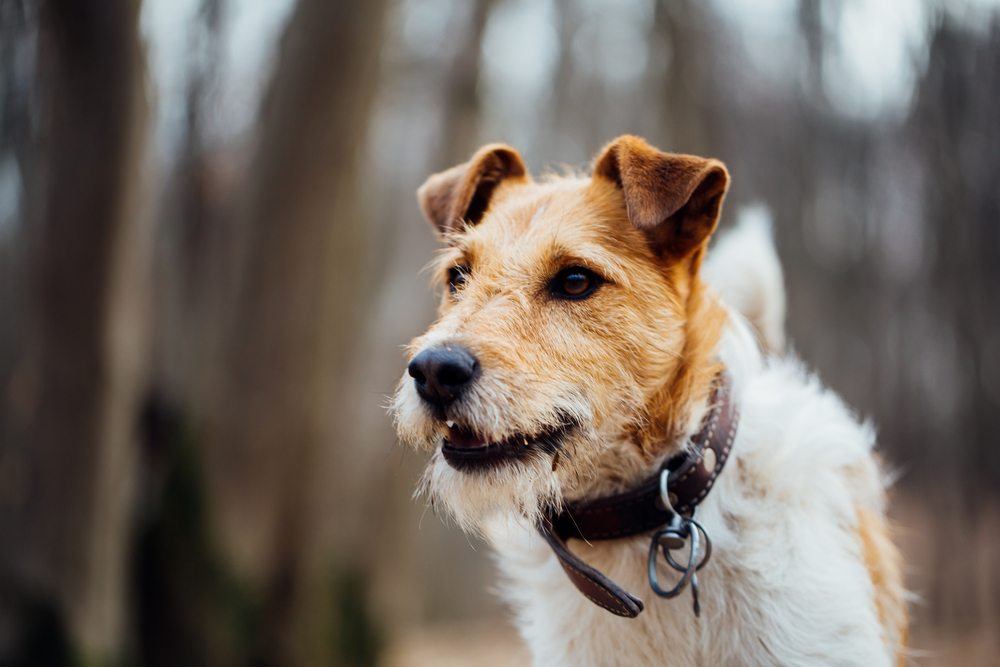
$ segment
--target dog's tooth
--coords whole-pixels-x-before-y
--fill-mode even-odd
[[[448,420],[447,419],[446,424],[448,428],[453,428],[455,424],[454,420]]]

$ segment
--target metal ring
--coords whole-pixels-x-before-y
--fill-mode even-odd
[[[710,558],[712,553],[712,543],[705,530],[695,519],[686,519],[685,523],[689,526],[692,525],[697,529],[692,532],[689,527],[689,532],[693,541],[699,532],[704,539],[705,547],[705,552],[694,571],[699,571],[706,565]],[[684,571],[688,568],[676,562],[669,549],[664,548],[664,556],[667,562],[677,571]],[[689,560],[695,556],[689,555]]]
[[[659,482],[660,497],[665,509],[670,512],[676,515],[679,514],[675,508],[672,505],[669,498],[669,491],[668,486],[669,470],[665,468],[661,472]]]
[[[656,568],[657,554],[660,544],[660,540],[670,529],[661,529],[654,534],[650,544],[647,566],[650,586],[658,596],[668,598],[675,597],[680,594],[689,582],[697,568],[693,563],[697,552],[699,539],[697,531],[692,531],[690,535],[689,561],[687,567],[680,567],[672,563],[672,558],[667,562],[678,571],[683,573],[679,581],[671,589],[664,589],[660,587]]]

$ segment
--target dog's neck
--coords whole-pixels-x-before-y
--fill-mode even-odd
[[[712,407],[702,420],[702,428],[692,440],[691,448],[664,463],[657,476],[649,479],[639,487],[627,492],[564,508],[561,513],[548,515],[537,528],[552,548],[567,574],[583,595],[598,605],[620,616],[635,617],[644,609],[641,600],[583,561],[568,548],[566,540],[572,536],[586,541],[629,538],[659,528],[649,554],[655,554],[661,536],[669,536],[672,541],[690,539],[692,556],[697,548],[699,534],[708,539],[702,527],[690,517],[712,488],[729,456],[739,422],[739,412],[731,394],[731,379],[724,373],[717,377],[712,396]],[[650,568],[650,583],[660,595],[674,597],[684,584],[684,580],[671,590],[661,589]],[[695,596],[695,614],[700,609]]]
[[[722,366],[716,355],[727,315],[714,294],[709,291],[696,273],[688,278],[682,350],[674,371],[654,394],[647,405],[649,424],[640,434],[640,446],[652,456],[651,464],[662,460],[663,456],[677,453],[677,449],[697,427],[702,411],[708,400],[713,380],[718,374]]]
[[[569,500],[594,498],[627,490],[647,479],[669,458],[680,452],[688,438],[697,431],[708,405],[713,382],[724,366],[716,355],[727,317],[726,311],[696,274],[687,278],[683,285],[687,290],[682,352],[672,371],[650,395],[640,419],[620,436],[621,446],[612,447],[606,454],[607,469],[616,471],[614,475],[599,477],[584,493],[570,495]]]

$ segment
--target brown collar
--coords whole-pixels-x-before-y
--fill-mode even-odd
[[[558,515],[550,516],[537,528],[553,550],[573,584],[591,601],[616,615],[633,618],[643,610],[643,602],[573,554],[566,545],[566,539],[575,538],[590,541],[606,540],[642,534],[670,525],[676,513],[665,507],[660,494],[660,472],[637,488],[623,493],[586,502],[570,503]],[[721,373],[716,382],[711,399],[712,406],[703,420],[701,429],[691,440],[691,448],[666,461],[659,471],[668,471],[669,502],[680,516],[691,517],[696,507],[707,495],[728,459],[739,421],[739,412],[731,397],[731,381],[727,373]]]

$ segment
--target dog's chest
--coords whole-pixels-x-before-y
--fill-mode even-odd
[[[501,590],[517,614],[518,628],[535,656],[535,665],[890,665],[894,648],[884,637],[855,522],[857,506],[876,506],[881,484],[871,454],[872,435],[837,400],[811,386],[791,382],[779,367],[748,388],[742,403],[742,421],[732,460],[696,514],[713,541],[713,558],[699,574],[702,614],[697,620],[693,615],[689,591],[674,599],[659,599],[651,592],[646,576],[648,535],[583,545],[571,540],[570,546],[582,559],[643,600],[646,608],[636,619],[620,619],[589,601],[572,585],[543,539],[527,526],[492,534],[499,564],[508,580]],[[789,419],[795,415],[808,415],[808,419]]]
[[[694,617],[689,593],[672,600],[657,599],[649,589],[642,567],[635,567],[644,560],[647,546],[642,537],[610,544],[596,545],[583,551],[586,559],[628,590],[644,599],[645,609],[635,620],[617,617],[589,601],[569,582],[555,558],[545,552],[543,545],[534,544],[529,547],[535,553],[523,552],[519,557],[504,549],[500,565],[509,578],[509,587],[505,592],[518,610],[518,625],[535,658],[535,665],[691,665],[720,664],[714,656],[728,654],[731,649],[722,645],[730,640],[724,636],[713,636],[712,627],[719,617],[717,613],[703,613],[701,620]],[[709,587],[714,590],[722,582],[714,582]],[[709,591],[708,595],[713,601],[717,596]]]
[[[506,583],[501,589],[517,614],[517,625],[539,666],[690,665],[809,665],[818,664],[873,665],[890,664],[871,597],[871,586],[850,535],[833,523],[799,517],[791,521],[775,512],[751,522],[750,516],[736,517],[745,530],[737,534],[723,528],[718,507],[712,507],[702,519],[717,541],[710,563],[700,572],[701,618],[694,617],[690,590],[673,599],[657,598],[650,589],[646,576],[647,536],[584,545],[572,540],[571,546],[582,558],[644,601],[645,609],[635,620],[617,617],[586,599],[570,582],[546,544],[531,530],[518,531],[517,539],[494,542]]]

